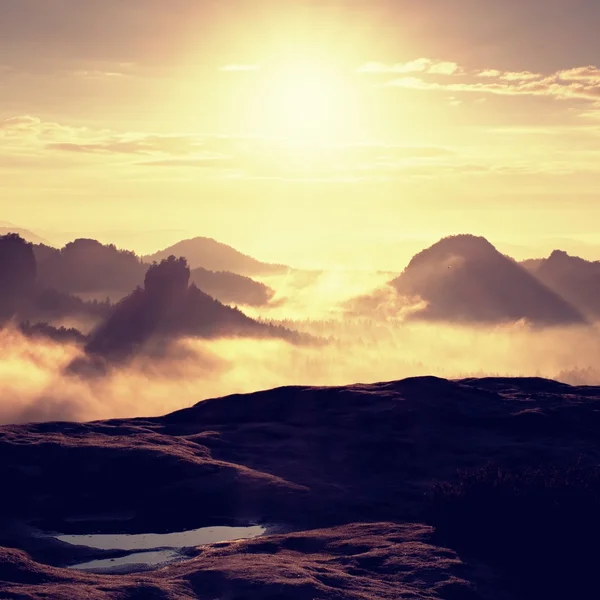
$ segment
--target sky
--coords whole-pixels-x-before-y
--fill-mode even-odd
[[[255,0],[0,0],[0,219],[51,236],[95,235],[146,253],[193,234],[213,237],[266,260],[303,264],[329,263],[358,264],[367,257],[382,268],[394,268],[394,249],[412,239],[435,240],[450,233],[470,232],[517,247],[535,247],[536,240],[562,238],[573,244],[596,244],[600,181],[600,2],[592,0]]]

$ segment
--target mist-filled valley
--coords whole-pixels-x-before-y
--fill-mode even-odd
[[[599,0],[291,0],[0,0],[0,600],[594,600],[599,598],[600,476],[600,127]]]
[[[518,262],[499,253],[489,241],[469,235],[448,237],[419,253],[407,264],[399,264],[396,272],[341,269],[313,271],[283,265],[263,263],[206,237],[188,240],[148,258],[91,240],[75,240],[61,249],[29,244],[14,234],[0,238],[2,330],[0,334],[1,423],[64,420],[88,420],[165,414],[208,398],[290,385],[328,386],[396,380],[428,374],[450,379],[492,376],[539,376],[578,385],[600,383],[597,359],[600,347],[596,321],[600,313],[600,265],[558,251],[545,258]]]
[[[600,0],[293,0],[0,0],[0,600],[594,600],[599,598],[600,472],[600,80]]]

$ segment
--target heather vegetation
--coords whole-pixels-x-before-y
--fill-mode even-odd
[[[596,576],[597,542],[600,532],[600,467],[596,462],[581,460],[575,464],[567,466],[550,463],[505,468],[493,463],[479,469],[463,472],[455,483],[436,483],[430,495],[429,518],[436,527],[439,539],[470,555],[482,557],[499,568],[520,597],[559,600],[566,598],[591,598],[589,590],[599,590]]]

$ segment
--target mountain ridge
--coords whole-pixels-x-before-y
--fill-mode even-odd
[[[489,323],[515,322],[523,319],[534,324],[583,324],[586,320],[582,313],[554,291],[547,287],[511,258],[502,254],[485,238],[465,234],[444,238],[414,256],[400,276],[390,282],[390,286],[400,295],[409,298],[417,298],[426,305],[412,314],[412,318],[456,322]]]

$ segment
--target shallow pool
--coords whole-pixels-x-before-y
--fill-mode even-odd
[[[149,533],[143,534],[100,534],[78,535],[63,535],[55,536],[58,540],[71,544],[105,550],[140,550],[162,548],[181,548],[198,546],[220,542],[255,538],[265,533],[266,528],[256,525],[243,527],[216,526],[181,532],[160,534]]]
[[[145,570],[146,567],[155,567],[179,560],[183,558],[180,554],[171,550],[166,550],[162,551],[134,553],[123,557],[97,560],[73,565],[68,567],[77,570],[95,572],[120,571],[134,572],[137,570]]]

